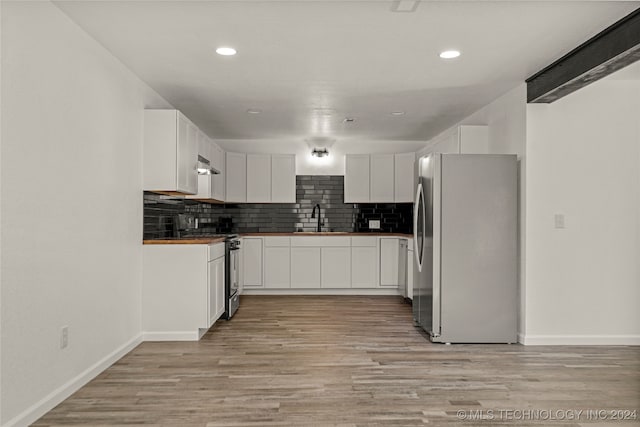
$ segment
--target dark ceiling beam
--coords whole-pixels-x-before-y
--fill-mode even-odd
[[[551,103],[640,59],[640,8],[639,8],[531,77],[526,80],[527,86],[527,103]]]

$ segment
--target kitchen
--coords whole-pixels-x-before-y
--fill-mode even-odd
[[[455,410],[480,407],[520,408],[525,401],[540,409],[550,406],[545,394],[574,408],[580,400],[596,405],[588,390],[599,389],[604,409],[637,407],[637,201],[638,182],[637,105],[637,74],[632,66],[550,104],[527,103],[527,78],[639,7],[635,2],[478,2],[420,2],[414,11],[392,11],[395,2],[292,2],[286,12],[282,3],[262,2],[119,3],[83,2],[3,2],[2,7],[2,315],[1,425],[29,425],[77,391],[68,403],[84,408],[85,424],[106,424],[109,403],[92,405],[86,397],[102,386],[118,401],[121,424],[129,421],[179,424],[196,405],[201,373],[231,394],[241,389],[250,394],[229,396],[205,386],[211,403],[219,402],[217,424],[231,424],[234,414],[248,413],[245,423],[384,423],[385,414],[401,424],[456,421]],[[403,283],[390,282],[408,263],[379,263],[372,269],[346,267],[346,255],[381,260],[384,237],[393,240],[389,254],[404,241],[412,248],[415,193],[420,160],[432,151],[466,150],[465,136],[486,132],[475,151],[519,157],[519,235],[516,333],[519,345],[439,345],[413,327],[411,308],[400,296]],[[208,263],[221,284],[221,252],[206,245],[142,245],[142,240],[174,238],[173,214],[194,215],[203,234],[238,233],[243,240],[238,279],[243,293],[239,310],[231,320],[215,319],[210,331],[197,340],[212,318],[221,315],[220,297],[194,310],[195,323],[175,329],[146,330],[145,252],[152,247],[193,250],[201,265],[189,284],[208,282]],[[175,191],[179,187],[146,186],[145,110],[178,111],[211,141],[210,165],[219,171],[235,161],[226,173],[245,170],[224,187],[224,205],[148,191]],[[392,171],[394,187],[384,198],[350,199],[346,155],[368,157],[369,172]],[[315,231],[319,214],[311,218],[316,202],[326,231],[370,233],[379,217],[382,235],[317,236],[293,233]],[[318,268],[321,275],[303,275],[314,287],[293,292],[293,267]],[[401,155],[413,154],[412,185],[400,185],[396,203],[396,173],[406,172]],[[324,270],[338,287],[322,288],[322,251],[343,268]],[[192,342],[158,342],[160,333],[187,331]],[[50,414],[49,424],[71,422],[64,403]],[[461,57],[445,61],[437,55],[461,42]],[[291,400],[269,397],[269,386],[249,393],[262,379]],[[142,388],[109,388],[109,378],[123,382],[141,380]],[[167,403],[133,415],[135,401],[146,402]],[[461,376],[468,359],[479,364],[479,376]],[[225,58],[214,53],[217,46],[236,46],[237,55]],[[354,16],[370,24],[370,31],[354,31]],[[323,201],[301,196],[323,185]],[[268,259],[290,265],[267,273]],[[136,369],[158,382],[156,387],[135,376]],[[267,196],[286,188],[284,199],[264,201]],[[190,386],[170,397],[169,384]],[[178,313],[159,308],[161,322]],[[248,236],[260,232],[295,234],[290,236]],[[405,54],[394,49],[400,38],[407,44]],[[354,272],[368,287],[354,288]],[[193,424],[217,421],[193,415]],[[280,172],[287,185],[271,186]],[[322,158],[311,155],[316,148],[330,153]],[[194,288],[200,303],[207,288]],[[554,378],[573,378],[575,383],[552,382]],[[341,67],[331,67],[332,49]],[[604,150],[610,152],[611,162],[601,162]],[[594,206],[594,191],[604,201]],[[377,404],[382,413],[369,419]],[[242,24],[242,36],[230,28]],[[27,164],[39,173],[24,173]],[[162,367],[155,378],[151,366]]]

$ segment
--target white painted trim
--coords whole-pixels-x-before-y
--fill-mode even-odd
[[[635,345],[640,345],[640,335],[532,335],[519,335],[519,342],[525,345]]]
[[[148,341],[198,341],[201,337],[200,330],[193,331],[174,331],[152,332],[143,332],[143,341],[147,342]]]
[[[328,296],[333,295],[340,295],[355,296],[359,295],[364,296],[371,296],[375,295],[386,296],[402,296],[397,288],[381,289],[249,289],[245,287],[241,295],[324,295]]]
[[[523,344],[524,344],[525,336],[525,334],[521,332],[518,332],[517,337],[518,343]]]
[[[2,427],[27,426],[33,423],[90,381],[124,356],[142,342],[142,335],[138,335],[131,340],[102,359],[46,396],[6,423]]]

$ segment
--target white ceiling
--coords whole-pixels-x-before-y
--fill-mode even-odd
[[[427,140],[520,83],[529,76],[639,6],[640,2],[565,1],[559,2],[423,1],[413,13],[391,13],[392,1],[56,1],[59,7],[165,98],[215,139],[301,139],[311,136],[331,136],[340,139]],[[447,48],[457,48],[464,54],[456,60],[442,61],[437,54]],[[239,53],[232,58],[214,54],[216,46],[233,46]],[[395,118],[388,113],[399,109],[407,114]],[[342,123],[345,116],[357,118],[355,124]],[[250,115],[247,109],[262,109],[262,114]]]

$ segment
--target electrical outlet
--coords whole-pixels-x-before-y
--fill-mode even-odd
[[[63,349],[67,347],[68,345],[68,326],[65,326],[61,328],[60,344],[60,348]]]
[[[381,227],[380,220],[369,220],[369,229],[380,229]]]
[[[565,218],[564,214],[555,214],[554,217],[554,227],[557,229],[564,229],[565,227]]]

